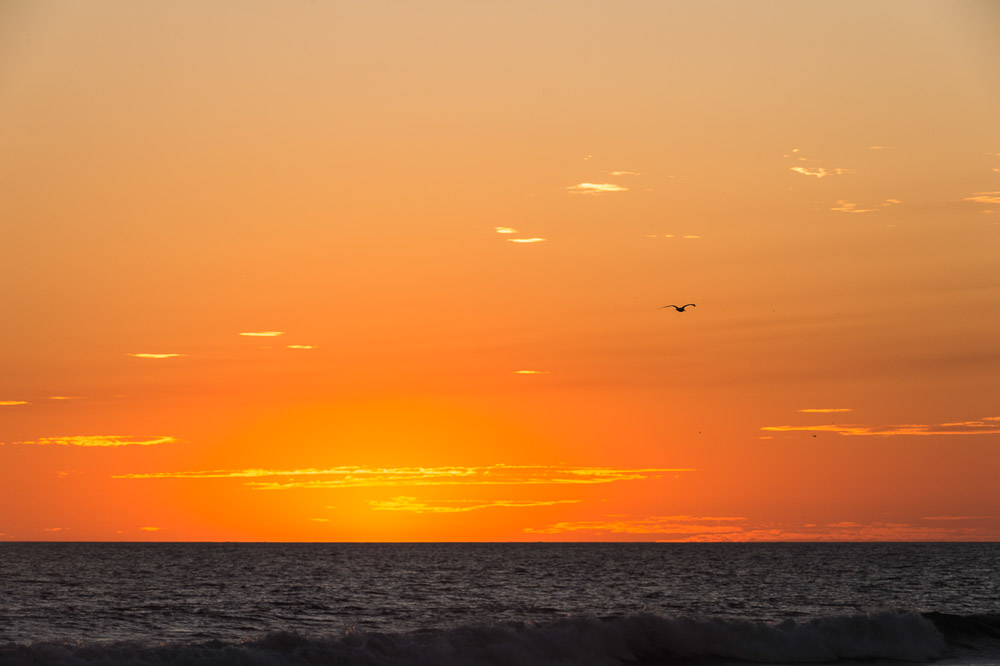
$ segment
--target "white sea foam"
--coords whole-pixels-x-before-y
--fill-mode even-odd
[[[542,624],[504,623],[464,625],[440,630],[394,634],[353,630],[331,637],[311,637],[289,632],[271,633],[262,638],[238,643],[220,642],[144,644],[132,643],[44,643],[0,646],[0,663],[12,666],[47,664],[54,666],[129,666],[143,664],[230,665],[276,666],[282,664],[340,664],[346,666],[608,666],[623,664],[671,664],[703,659],[785,664],[880,660],[929,661],[947,655],[946,640],[931,621],[916,613],[888,613],[824,618],[801,622],[761,623],[739,621],[664,617],[646,613],[607,619],[577,616]]]

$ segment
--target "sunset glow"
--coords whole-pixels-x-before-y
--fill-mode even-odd
[[[997,7],[965,0],[869,3],[617,2],[162,2],[39,0],[0,7],[0,219],[4,220],[4,311],[0,369],[0,540],[301,541],[703,541],[1000,540],[1000,353],[1000,99]],[[680,313],[664,304],[698,304]]]

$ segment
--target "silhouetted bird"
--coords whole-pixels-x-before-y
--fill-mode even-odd
[[[695,307],[695,304],[691,303],[692,304],[687,304],[683,306],[669,305],[664,306],[660,309],[673,307],[679,312],[684,312],[687,307]]]

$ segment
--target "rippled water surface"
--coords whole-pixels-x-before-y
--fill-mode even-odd
[[[895,609],[968,615],[1000,612],[1000,544],[147,544],[1,543],[0,548],[0,641],[95,640],[245,639],[277,631],[296,631],[311,635],[332,634],[350,628],[396,633],[445,628],[464,623],[506,621],[544,622],[576,615],[607,617],[647,611],[659,616],[761,621],[800,620]]]

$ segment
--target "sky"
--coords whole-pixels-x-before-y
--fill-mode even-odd
[[[6,0],[0,17],[0,541],[1000,541],[1000,131],[999,4],[967,0],[867,2],[596,0],[281,1]]]

